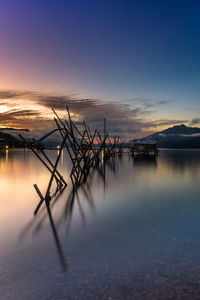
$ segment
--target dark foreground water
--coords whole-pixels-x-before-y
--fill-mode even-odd
[[[6,300],[23,299],[160,299],[200,299],[200,151],[160,151],[157,160],[134,160],[125,153],[121,159],[117,158],[103,169],[92,173],[86,185],[80,187],[73,199],[70,184],[57,201],[52,203],[51,214],[48,214],[44,204],[37,217],[33,218],[33,212],[39,200],[33,186],[35,182],[44,193],[50,175],[30,151],[17,150],[17,151],[0,152],[0,299]],[[69,183],[69,171],[64,153],[60,165]],[[56,158],[56,152],[51,152],[52,157]]]

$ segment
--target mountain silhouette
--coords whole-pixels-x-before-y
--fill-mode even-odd
[[[200,149],[200,128],[196,127],[189,127],[183,124],[179,125],[177,125],[164,130],[153,134],[149,136],[148,137],[148,138],[157,139],[158,141],[158,147],[161,148],[165,148],[186,149]]]
[[[15,138],[13,135],[0,131],[0,150],[5,148],[7,146],[12,147],[10,146],[18,147],[22,147],[23,145],[23,143]]]

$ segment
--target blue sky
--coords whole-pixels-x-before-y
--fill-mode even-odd
[[[16,90],[35,91],[48,94],[72,95],[74,99],[90,98],[106,102],[118,101],[136,108],[140,99],[142,108],[145,101],[154,107],[148,114],[138,117],[145,119],[146,123],[155,120],[164,120],[185,121],[189,124],[193,118],[198,118],[200,110],[199,98],[200,86],[200,1],[143,1],[93,1],[72,1],[4,0],[0,0],[0,87],[1,91]],[[2,102],[10,100],[2,98]],[[163,105],[156,104],[163,101]]]

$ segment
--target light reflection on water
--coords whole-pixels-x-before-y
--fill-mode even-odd
[[[38,203],[39,199],[33,187],[35,182],[44,194],[49,178],[49,173],[33,155],[30,151],[16,150],[0,151],[0,201],[1,205],[0,216],[0,264],[1,268],[0,281],[0,299],[110,299],[171,299],[199,299],[200,289],[200,244],[199,221],[200,204],[198,200],[200,176],[200,151],[160,151],[158,158],[154,160],[134,159],[127,154],[109,161],[106,167],[93,171],[85,184],[76,191],[72,190],[69,178],[69,163],[64,152],[59,166],[69,184],[57,201],[53,200],[49,212],[44,204],[36,217],[33,217],[33,212]],[[49,154],[55,159],[57,154],[53,151]]]

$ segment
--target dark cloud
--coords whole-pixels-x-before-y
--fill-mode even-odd
[[[162,120],[148,121],[151,117],[152,111],[155,111],[156,107],[167,103],[169,101],[157,101],[153,99],[149,99],[137,98],[127,102],[121,101],[111,101],[89,98],[79,98],[72,95],[52,95],[29,91],[6,91],[0,91],[0,98],[7,105],[11,107],[13,103],[20,99],[31,101],[35,104],[39,105],[44,108],[49,108],[49,113],[53,107],[59,114],[65,110],[67,105],[74,116],[75,113],[75,120],[80,127],[80,120],[85,120],[90,126],[92,130],[98,128],[100,132],[103,132],[103,119],[106,118],[108,131],[112,134],[127,136],[132,137],[137,134],[141,135],[144,130],[148,131],[149,128],[162,126],[173,125],[187,122],[187,120]],[[43,130],[55,126],[54,122],[49,120],[41,108],[41,112],[33,110],[20,110],[12,109],[7,112],[0,114],[0,122],[5,126],[9,125],[20,128],[21,127],[31,129],[39,129]]]
[[[118,102],[109,102],[101,100],[95,99],[84,98],[78,99],[68,96],[47,96],[39,95],[37,99],[37,104],[50,108],[55,108],[53,109],[64,111],[67,105],[71,112],[82,116],[86,120],[95,118],[96,122],[100,118],[120,119],[129,117],[132,115],[136,115],[139,111],[139,107],[133,110],[122,103]]]
[[[156,104],[160,105],[164,105],[169,103],[170,102],[172,101],[165,100],[161,100],[156,102],[158,103]]]
[[[26,96],[34,95],[34,93],[30,91],[26,91],[10,90],[0,90],[0,100],[13,99],[17,99],[15,98],[21,97],[19,98]]]

